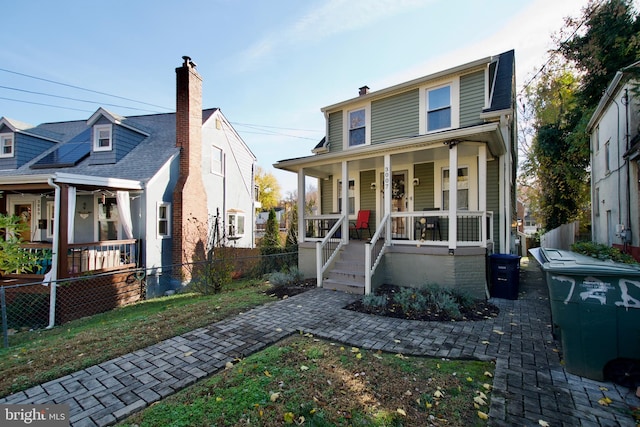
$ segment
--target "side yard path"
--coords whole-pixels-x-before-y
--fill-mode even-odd
[[[636,426],[634,420],[621,409],[623,401],[640,407],[640,402],[631,390],[608,383],[601,383],[566,373],[560,361],[558,342],[553,341],[547,292],[537,265],[530,265],[521,271],[521,294],[518,300],[492,300],[502,310],[496,319],[477,322],[429,323],[371,316],[341,309],[357,298],[343,293],[318,289],[283,300],[264,305],[237,316],[159,343],[64,377],[0,399],[0,404],[69,404],[72,426],[105,426],[110,425],[189,385],[224,368],[226,363],[258,351],[293,333],[303,332],[357,347],[413,355],[423,355],[447,358],[476,358],[497,361],[491,397],[490,426],[539,426],[542,420],[552,426]],[[609,407],[597,402],[605,396],[614,401]]]

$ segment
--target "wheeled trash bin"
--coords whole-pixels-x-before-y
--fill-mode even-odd
[[[490,297],[516,300],[518,296],[519,288],[520,256],[508,254],[493,254],[489,256],[490,262],[491,285],[490,290]]]
[[[544,248],[538,248],[528,251],[536,258],[545,274],[545,280],[549,291],[552,320],[555,336],[561,341],[565,366],[568,372],[599,381],[604,379],[603,369],[608,362],[616,359],[627,358],[636,359],[640,358],[640,266],[604,261],[569,251]]]

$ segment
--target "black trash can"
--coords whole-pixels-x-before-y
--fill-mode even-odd
[[[520,261],[521,257],[517,255],[505,254],[492,254],[490,257],[491,285],[490,292],[491,297],[514,300],[518,298],[519,286]]]

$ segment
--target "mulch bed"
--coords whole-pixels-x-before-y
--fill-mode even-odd
[[[282,299],[302,293],[317,287],[317,282],[315,278],[311,279],[306,279],[302,281],[285,285],[279,286],[274,286],[265,292],[268,296],[273,296],[279,299]]]
[[[499,313],[499,308],[493,304],[485,300],[478,299],[472,306],[461,308],[461,317],[453,319],[448,313],[437,310],[433,307],[426,310],[418,312],[414,311],[405,313],[400,305],[393,303],[393,294],[397,291],[397,287],[389,286],[382,286],[377,290],[377,294],[386,293],[390,303],[383,307],[372,307],[363,305],[361,300],[355,302],[344,308],[367,314],[412,320],[427,321],[450,321],[454,320],[463,321],[478,321],[490,319],[496,317]],[[306,279],[306,280],[284,286],[275,286],[268,290],[265,294],[282,299],[305,292],[312,289],[316,288],[316,279]]]

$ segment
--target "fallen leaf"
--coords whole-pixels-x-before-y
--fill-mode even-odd
[[[309,370],[309,367],[304,365],[301,365],[300,368],[301,371],[305,371]]]
[[[305,420],[306,420],[305,417],[301,415],[296,422],[299,426],[300,425],[304,424]]]
[[[283,415],[284,422],[287,424],[292,424],[294,420],[295,416],[293,413],[289,412],[288,412]]]
[[[427,402],[426,401],[425,405],[427,409],[429,409],[433,407],[433,405],[431,403]]]
[[[485,340],[485,341],[480,342],[483,344],[486,345],[490,344],[490,342]]]
[[[477,413],[479,418],[485,420],[486,420],[490,417],[487,414],[481,411],[478,411]]]
[[[265,376],[270,377],[272,376],[268,370],[265,370],[264,373]]]
[[[407,414],[406,413],[403,409],[399,408],[395,411],[401,415],[406,417]]]
[[[491,390],[492,386],[489,384],[485,383],[484,385],[483,383],[483,388],[485,388],[487,390]]]
[[[280,393],[279,392],[275,392],[270,395],[270,399],[273,403],[274,402],[280,397]]]
[[[477,396],[473,398],[474,402],[480,405],[486,405],[486,401],[481,396]]]
[[[465,379],[469,382],[473,382],[473,378],[472,377],[468,377]]]
[[[394,339],[395,344],[396,343],[400,343],[401,341],[397,339]]]
[[[477,393],[480,398],[481,396],[481,398],[486,400],[487,398],[487,397],[483,392],[479,391],[475,392]]]
[[[497,330],[493,330],[493,332],[500,335],[504,335],[504,332],[502,331]]]
[[[602,391],[608,391],[608,388],[603,386],[602,386],[598,388]]]
[[[362,354],[361,353],[357,353],[356,356],[357,359],[361,359],[362,358]]]
[[[600,399],[599,398],[598,403],[603,406],[608,406],[612,401],[611,399],[607,397],[604,397]]]
[[[438,390],[434,392],[433,396],[437,398],[441,398],[445,396],[444,395],[440,390]]]
[[[185,352],[184,355],[184,357],[188,357],[192,355],[193,353],[193,351],[188,351],[190,352]]]
[[[224,399],[222,397],[216,397],[216,402],[220,402]]]
[[[354,353],[359,353],[360,351],[360,349],[356,347],[351,347],[351,352]]]
[[[408,390],[403,394],[406,396],[412,396],[412,392],[409,390]]]
[[[232,367],[234,366],[232,362],[228,362],[225,364],[225,368],[228,369],[234,368]]]
[[[282,332],[282,329],[280,328],[276,328],[276,332]]]
[[[539,425],[543,427],[549,427],[549,423],[546,421],[540,419],[538,422]]]

